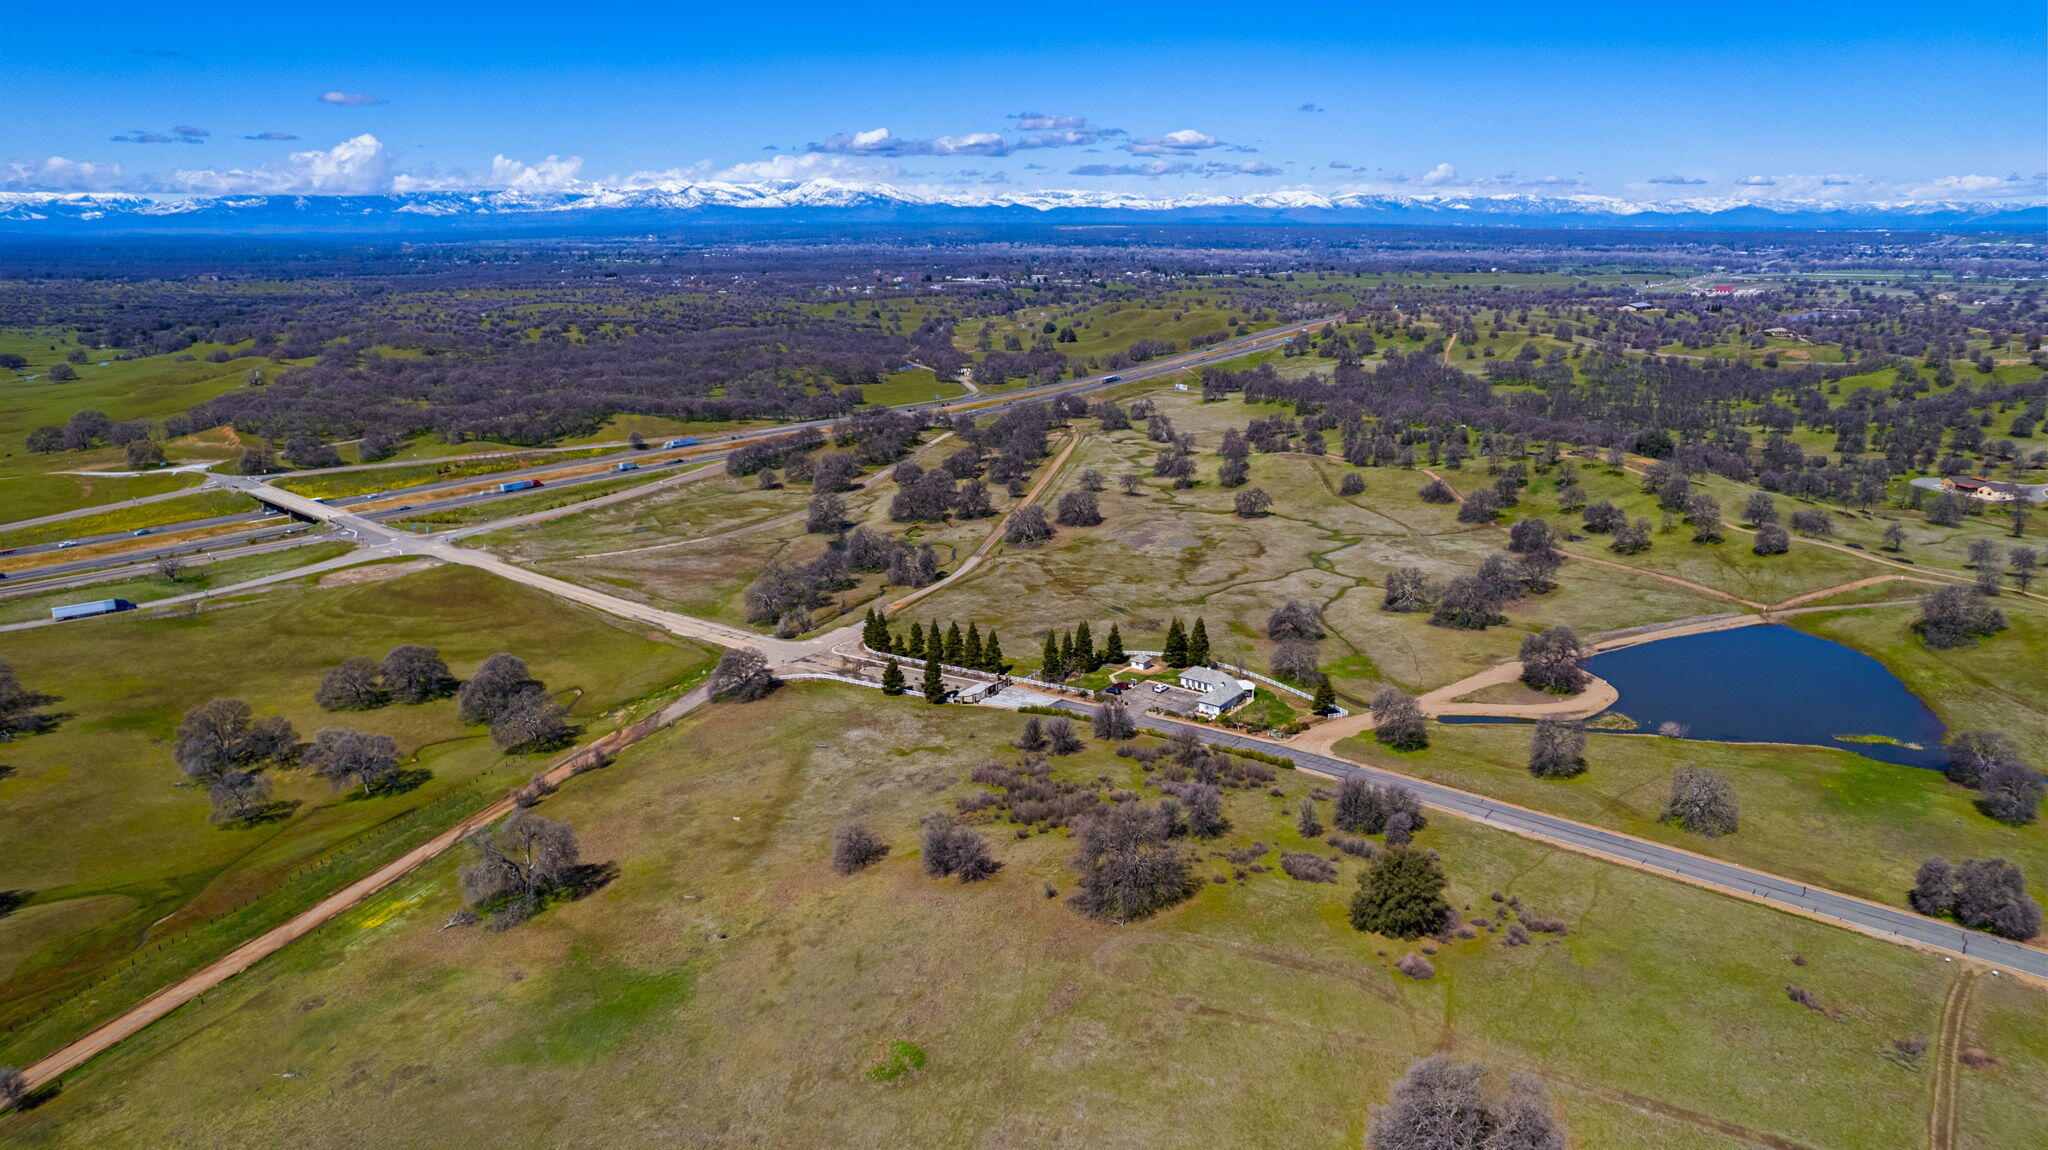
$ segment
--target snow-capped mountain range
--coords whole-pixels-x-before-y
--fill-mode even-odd
[[[618,233],[697,224],[948,223],[1342,224],[1612,228],[1865,229],[2048,231],[2048,204],[1949,200],[1882,203],[1707,197],[1641,201],[1598,195],[1329,193],[1295,190],[1232,194],[1151,195],[1127,191],[934,189],[821,179],[748,183],[707,181],[632,188],[588,186],[558,191],[503,190],[186,197],[125,193],[0,192],[0,232],[17,235],[114,234],[267,234]]]

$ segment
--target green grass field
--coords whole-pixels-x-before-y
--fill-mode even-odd
[[[1579,1147],[1905,1146],[1924,1136],[1931,1069],[1886,1057],[1893,1038],[1931,1038],[1952,965],[1853,934],[1452,820],[1434,822],[1419,841],[1443,853],[1453,905],[1491,918],[1496,890],[1568,923],[1569,934],[1510,949],[1493,933],[1440,946],[1435,980],[1411,983],[1389,964],[1417,947],[1354,933],[1341,913],[1359,863],[1345,859],[1337,885],[1298,883],[1273,870],[1204,888],[1183,906],[1126,927],[1089,922],[1044,892],[1071,886],[1066,836],[991,832],[1004,869],[985,885],[926,879],[916,859],[916,819],[975,788],[961,780],[972,762],[1006,755],[1016,717],[801,685],[756,705],[712,708],[573,782],[541,811],[575,824],[586,858],[620,865],[608,887],[503,934],[440,927],[456,907],[453,859],[439,861],[67,1078],[62,1092],[29,1113],[0,1119],[0,1135],[26,1146],[257,1142],[320,1146],[404,1143],[429,1128],[441,1145],[687,1143],[784,1145],[973,1144],[1358,1146],[1369,1112],[1411,1058],[1439,1050],[1544,1078]],[[2042,1008],[2038,991],[2002,985],[1971,1022],[1999,1065],[1967,1079],[1962,1126],[1984,1145],[2022,1145],[2048,1135],[2048,1053],[2026,1021]],[[1318,781],[1283,772],[1279,795],[1231,791],[1226,849],[1255,839],[1296,850],[1293,809]],[[848,879],[825,867],[826,839],[842,817],[864,819],[895,846],[887,861]],[[1137,782],[1134,768],[1093,746],[1059,772]],[[1788,1001],[1791,983],[1812,991],[1833,1018]]]
[[[1380,610],[1384,578],[1395,567],[1416,565],[1439,579],[1467,573],[1505,544],[1504,533],[1456,522],[1456,508],[1422,503],[1414,493],[1428,478],[1415,469],[1351,469],[1338,459],[1294,454],[1252,456],[1250,481],[1275,499],[1270,515],[1244,520],[1231,511],[1236,492],[1215,486],[1215,456],[1201,458],[1201,485],[1180,492],[1149,476],[1153,447],[1138,430],[1103,435],[1083,419],[1084,441],[1046,498],[1049,507],[1089,469],[1111,481],[1098,500],[1106,522],[1090,528],[1061,528],[1051,542],[1035,550],[1005,549],[973,575],[920,603],[917,615],[996,625],[1007,640],[1029,640],[1008,650],[1030,668],[1043,633],[1086,619],[1099,637],[1115,622],[1129,647],[1157,650],[1172,618],[1204,617],[1218,658],[1264,672],[1275,646],[1264,636],[1266,615],[1291,597],[1320,605],[1331,633],[1321,652],[1340,689],[1357,700],[1385,681],[1416,691],[1442,685],[1513,656],[1526,631],[1566,622],[1587,633],[1730,610],[1727,602],[1638,574],[1590,564],[1567,566],[1555,592],[1525,598],[1509,608],[1510,624],[1480,633],[1433,628],[1420,615],[1390,615]],[[1224,429],[1266,412],[1237,403],[1203,405],[1177,393],[1160,402],[1180,430],[1195,432],[1198,450],[1214,451]],[[1138,495],[1122,495],[1114,478],[1134,470],[1147,478]],[[1353,498],[1335,494],[1342,474],[1358,473],[1366,490]]]
[[[1526,772],[1531,727],[1520,724],[1434,724],[1428,750],[1392,753],[1366,737],[1347,740],[1336,749],[1346,757],[1499,798],[1895,906],[1905,906],[1915,870],[1927,856],[2007,858],[2021,865],[2036,884],[2048,883],[2048,828],[2038,825],[2015,828],[1992,820],[1974,809],[1974,792],[1951,783],[1934,770],[1892,764],[1829,748],[1674,740],[1648,735],[1593,734],[1587,741],[1587,772],[1571,780],[1540,780]],[[1739,832],[1710,840],[1657,822],[1669,793],[1672,770],[1682,762],[1708,767],[1728,774],[1742,804]]]
[[[818,556],[828,545],[827,537],[805,533],[804,513],[812,492],[806,483],[762,491],[753,477],[735,478],[720,474],[581,515],[479,535],[472,541],[554,576],[633,599],[745,627],[744,592],[769,562],[803,563]],[[883,535],[934,545],[944,569],[949,569],[984,540],[994,519],[908,525],[889,521],[886,510],[897,489],[892,481],[868,479],[860,489],[843,494],[850,521]],[[882,590],[882,576],[871,574],[815,612],[821,627],[837,616],[840,605],[857,614]],[[960,445],[950,438],[934,437],[909,457],[925,467],[935,467]],[[1001,488],[991,490],[991,502],[999,513],[1015,503]],[[682,546],[661,546],[683,540],[702,540]]]
[[[0,550],[57,540],[145,528],[157,528],[188,521],[234,514],[257,509],[260,505],[251,497],[235,491],[212,489],[187,496],[96,513],[34,527],[0,532]]]
[[[67,716],[55,731],[16,742],[6,752],[11,772],[0,784],[0,838],[13,845],[0,887],[34,892],[29,903],[0,921],[0,1065],[19,1062],[140,998],[176,972],[215,955],[486,803],[536,768],[536,759],[500,754],[481,729],[458,724],[452,700],[348,715],[321,712],[311,694],[324,670],[350,655],[378,658],[395,643],[420,642],[439,647],[459,676],[496,650],[521,655],[592,733],[610,728],[705,669],[711,653],[468,569],[450,566],[381,580],[375,566],[327,577],[337,585],[291,589],[242,605],[162,618],[114,617],[0,636],[0,654],[26,683],[59,697],[52,709]],[[301,773],[279,772],[276,796],[302,804],[284,822],[228,829],[208,825],[206,796],[181,784],[170,742],[183,710],[216,697],[245,697],[259,714],[284,713],[305,739],[324,726],[390,732],[411,764],[432,772],[431,780],[409,792],[356,801]]]

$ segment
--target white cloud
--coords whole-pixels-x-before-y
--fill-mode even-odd
[[[118,163],[100,163],[71,160],[61,156],[53,156],[41,161],[14,161],[0,164],[0,190],[77,192],[113,190],[121,181],[122,169]]]
[[[819,178],[872,179],[900,177],[904,172],[897,166],[861,162],[843,155],[810,152],[799,154],[785,154],[759,161],[740,163],[716,172],[714,179],[733,181],[774,180],[802,180]]]
[[[365,93],[339,90],[332,90],[324,93],[317,98],[322,102],[342,106],[358,107],[380,105],[387,101]]]
[[[1778,181],[1774,178],[1766,175],[1753,174],[1741,177],[1734,182],[1740,187],[1775,187]]]
[[[1650,177],[1647,182],[1653,184],[1679,186],[1696,186],[1708,183],[1705,179],[1672,174]]]
[[[342,142],[331,149],[294,152],[286,160],[249,169],[180,169],[160,183],[168,190],[204,194],[368,194],[394,190],[391,160],[379,139],[365,133]]]
[[[887,127],[833,135],[823,142],[809,144],[808,152],[855,156],[888,157],[919,155],[948,156],[958,155],[997,156],[1007,155],[1011,149],[1009,142],[999,133],[980,132],[941,136],[930,139],[918,139],[895,136]]]
[[[1054,148],[1094,144],[1103,138],[1126,135],[1123,129],[1100,127],[1082,117],[1026,112],[1009,116],[1016,121],[1018,130],[1027,133],[1013,144],[1018,149]]]
[[[1177,156],[1190,154],[1196,151],[1223,146],[1223,142],[1216,137],[1191,129],[1180,129],[1155,137],[1134,139],[1121,147],[1135,155]]]
[[[529,191],[550,191],[563,190],[577,184],[575,178],[584,163],[581,156],[572,156],[564,159],[552,154],[539,163],[530,165],[500,154],[493,157],[489,180],[489,187]]]
[[[1096,163],[1080,165],[1070,169],[1068,174],[1080,176],[1133,176],[1152,177],[1183,174],[1191,170],[1191,165],[1183,161],[1156,159],[1140,164],[1112,164]]]
[[[1447,162],[1441,162],[1416,179],[1417,183],[1429,186],[1440,186],[1458,183],[1458,174],[1453,165]]]
[[[1904,194],[1913,199],[1996,199],[2040,197],[2048,193],[2048,173],[2023,176],[2015,172],[2002,177],[1977,174],[1944,176],[1923,182],[1906,190]]]

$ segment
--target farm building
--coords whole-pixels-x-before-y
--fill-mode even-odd
[[[1209,667],[1189,667],[1180,671],[1179,684],[1183,689],[1201,693],[1195,705],[1196,713],[1207,718],[1214,718],[1234,708],[1250,698],[1253,692],[1253,684]]]
[[[1989,502],[2005,502],[2015,500],[2023,494],[2024,489],[2017,484],[1992,481],[1973,476],[1944,478],[1941,485],[1943,491],[1966,496]]]

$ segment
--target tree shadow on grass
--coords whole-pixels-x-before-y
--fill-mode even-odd
[[[221,820],[217,825],[222,829],[245,829],[284,821],[297,811],[302,804],[301,799],[271,801],[251,808],[241,813]]]
[[[29,901],[35,892],[24,889],[0,890],[0,918],[4,918],[11,914]]]
[[[375,788],[367,793],[359,789],[351,792],[345,801],[362,801],[367,799],[407,793],[420,787],[433,778],[433,772],[425,768],[402,768],[392,773]]]
[[[559,886],[559,897],[568,901],[579,900],[601,889],[618,877],[621,872],[619,864],[615,861],[580,864],[572,869]]]

